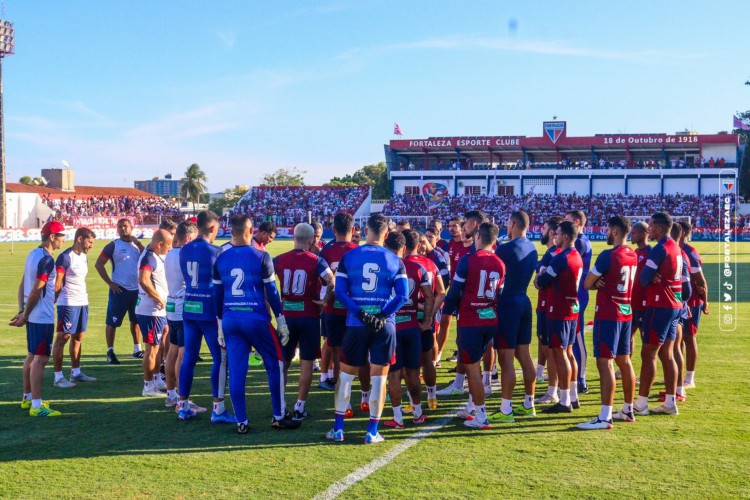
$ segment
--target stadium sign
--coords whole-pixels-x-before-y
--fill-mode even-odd
[[[457,137],[451,138],[441,138],[417,140],[410,140],[398,141],[406,144],[406,147],[413,148],[453,148],[476,147],[520,146],[520,138],[516,137],[479,137],[475,138]]]

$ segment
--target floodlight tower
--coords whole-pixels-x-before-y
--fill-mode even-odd
[[[7,56],[14,54],[14,30],[13,23],[9,21],[0,19],[0,227],[5,227],[7,222],[6,219],[6,165],[5,154],[4,131],[3,96],[2,71],[2,60]]]

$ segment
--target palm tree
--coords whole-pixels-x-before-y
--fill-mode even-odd
[[[206,173],[202,171],[199,165],[194,163],[189,166],[184,175],[181,186],[181,195],[187,200],[191,201],[193,205],[193,214],[196,210],[196,203],[198,203],[201,195],[205,193],[207,187],[204,183],[207,179]]]

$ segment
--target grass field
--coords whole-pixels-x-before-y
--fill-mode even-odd
[[[347,441],[331,445],[322,436],[333,424],[333,394],[313,388],[307,407],[312,416],[297,432],[280,432],[270,429],[270,405],[264,370],[252,368],[247,387],[251,434],[238,436],[233,426],[213,427],[205,414],[190,422],[177,422],[174,411],[164,408],[162,399],[141,398],[141,361],[128,359],[132,346],[127,330],[119,330],[116,347],[123,365],[111,367],[105,363],[104,320],[106,290],[92,266],[104,242],[98,242],[90,254],[89,290],[91,305],[89,332],[83,345],[83,369],[99,381],[67,390],[54,388],[51,361],[45,379],[45,398],[65,414],[57,419],[33,419],[18,407],[21,396],[21,365],[26,352],[24,330],[0,325],[0,496],[10,498],[50,497],[77,498],[102,497],[220,497],[297,498],[314,496],[359,468],[380,457],[417,432],[408,419],[405,431],[382,430],[387,441],[374,447],[361,444],[367,417],[356,409],[356,418],[347,422]],[[740,324],[734,333],[720,332],[716,291],[719,277],[719,243],[697,243],[712,293],[712,315],[703,318],[700,331],[700,357],[696,378],[698,386],[680,406],[681,415],[640,417],[635,424],[616,424],[615,431],[585,432],[575,430],[574,425],[599,413],[599,397],[595,362],[588,360],[590,393],[581,397],[582,407],[572,415],[520,419],[516,424],[494,425],[491,431],[471,432],[455,418],[346,491],[346,497],[514,497],[672,497],[733,498],[750,496],[750,412],[747,405],[750,395],[750,336],[747,329],[750,294],[750,244],[738,244]],[[0,249],[0,318],[9,319],[16,311],[16,293],[25,257],[34,244],[16,244],[14,256],[6,243]],[[209,363],[203,362],[196,371],[193,399],[202,406],[210,405]],[[430,413],[432,423],[452,414],[464,398],[444,398],[438,410]],[[450,363],[443,363],[438,386],[448,384]],[[268,248],[278,254],[292,246],[280,240]],[[492,409],[499,405],[499,394],[493,393],[488,402]],[[594,255],[604,248],[603,243],[594,243]],[[360,402],[355,385],[352,401]],[[289,380],[296,382],[296,364]],[[388,404],[383,417],[391,418]],[[623,402],[617,394],[616,409]],[[66,354],[66,377],[70,366]],[[586,313],[593,319],[593,306]],[[536,389],[539,396],[547,387]]]

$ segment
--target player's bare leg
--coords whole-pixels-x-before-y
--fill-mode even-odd
[[[435,358],[437,350],[437,344],[434,333],[433,335],[433,347],[428,351],[421,354],[421,363],[424,382],[427,390],[428,402],[428,408],[433,410],[438,408],[436,393],[437,374],[435,364]]]
[[[624,403],[622,409],[612,418],[628,422],[634,421],[633,407],[635,391],[635,374],[630,355],[621,355],[614,358],[617,364],[621,375],[621,379]]]
[[[485,396],[484,387],[482,383],[482,376],[479,362],[463,365],[468,382],[470,395],[470,403],[472,403],[476,411],[476,416],[471,419],[467,419],[465,425],[476,428],[486,429],[490,428],[485,405]],[[477,420],[476,425],[468,420]]]
[[[498,352],[498,362],[500,366],[501,378],[501,389],[502,399],[499,416],[496,411],[493,415],[493,420],[504,422],[513,422],[513,413],[512,400],[516,382],[516,378],[514,362],[515,349],[500,349]]]
[[[165,405],[170,407],[175,406],[179,398],[177,394],[177,385],[178,381],[177,374],[177,368],[176,364],[179,354],[180,348],[174,347],[176,348],[170,348],[165,359],[165,379],[167,390],[167,401]]]
[[[483,369],[482,374],[482,381],[485,393],[488,395],[491,393],[491,374],[493,367],[495,363],[496,355],[494,347],[491,341],[490,344],[486,350],[483,355],[482,365]]]
[[[654,381],[657,365],[657,358],[660,347],[659,345],[649,344],[643,343],[641,351],[641,367],[638,399],[634,407],[635,414],[648,414],[648,398]]]
[[[588,430],[597,429],[612,429],[612,411],[615,391],[616,381],[613,360],[609,358],[601,357],[595,359],[600,378],[601,390],[601,403],[600,414],[594,419],[578,425],[579,428]]]
[[[143,396],[160,396],[162,395],[156,386],[155,380],[158,375],[157,362],[159,351],[158,345],[154,344],[146,344],[146,348],[142,364],[144,385]]]
[[[75,387],[76,384],[65,379],[63,372],[63,359],[65,347],[71,336],[71,335],[61,331],[56,334],[52,350],[53,365],[55,374],[54,384],[56,387],[67,388]]]
[[[698,356],[698,349],[697,336],[690,331],[683,335],[683,339],[685,347],[685,368],[686,374],[684,383],[686,387],[695,387],[694,373],[695,373]]]
[[[546,347],[542,345],[541,340],[538,339],[537,350],[537,359],[536,374],[537,382],[542,382],[544,379],[544,369],[547,362],[547,352]],[[548,369],[548,378],[552,370]]]
[[[674,358],[674,340],[666,340],[659,350],[658,355],[662,364],[665,382],[665,400],[663,405],[654,409],[654,413],[664,413],[665,408],[670,413],[677,414],[676,401],[677,375],[677,365]]]
[[[683,332],[683,328],[682,324],[678,323],[676,331],[676,338],[673,349],[673,355],[677,369],[676,374],[676,397],[683,401],[686,394],[685,395],[684,378],[684,356],[682,348]]]
[[[534,398],[536,386],[536,374],[530,350],[530,345],[518,345],[515,350],[515,358],[518,360],[522,370],[525,397],[523,406],[526,411],[534,408]]]
[[[571,377],[573,372],[570,359],[572,357],[568,350],[560,346],[549,346],[550,355],[547,360],[554,360],[561,395],[559,403],[542,411],[547,413],[572,412],[571,399]],[[575,384],[575,378],[572,383]]]
[[[369,412],[370,410],[371,384],[372,370],[369,363],[358,368],[358,375],[361,387],[361,401],[360,408],[362,412]],[[381,412],[382,414],[382,407]]]
[[[437,338],[437,344],[438,348],[437,352],[436,363],[440,362],[443,351],[448,339],[448,334],[452,320],[452,316],[444,314],[441,318],[438,331]]]

